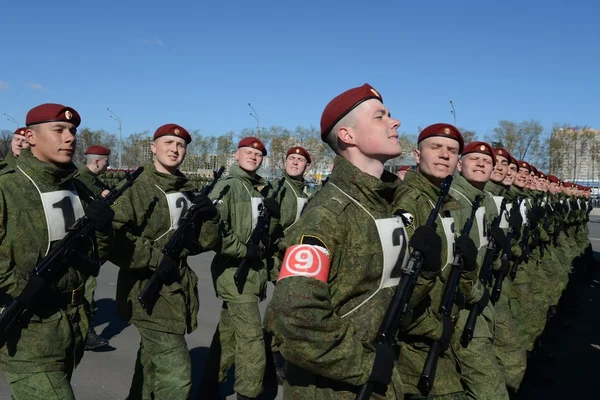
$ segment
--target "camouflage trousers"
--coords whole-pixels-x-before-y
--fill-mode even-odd
[[[466,309],[460,310],[460,316],[453,335],[452,342],[453,353],[456,358],[463,386],[468,399],[509,400],[504,376],[496,358],[492,342],[495,329],[495,311],[488,305],[477,318],[473,337],[468,346],[464,348],[460,342],[464,327],[470,311]]]
[[[140,333],[141,341],[137,356],[132,384],[127,399],[131,400],[188,399],[191,391],[191,361],[184,335],[161,332],[139,327],[136,327]]]
[[[95,291],[97,286],[97,282],[96,277],[90,275],[85,283],[84,290],[84,296],[89,306],[89,311],[90,317],[94,316],[97,310],[97,305],[94,299]]]
[[[404,400],[468,400],[467,395],[463,392],[458,392],[456,393],[448,394],[444,395],[432,396],[426,397],[421,395],[413,394],[408,394],[404,396]]]
[[[510,300],[504,291],[495,305],[496,327],[493,348],[500,367],[503,373],[506,386],[516,391],[519,387],[525,373],[527,360],[525,346],[526,346],[516,325],[510,305]]]
[[[512,284],[512,286],[517,296],[524,319],[525,323],[525,328],[527,335],[527,343],[526,350],[530,351],[533,350],[533,345],[535,341],[535,317],[536,309],[531,286],[531,279],[528,272],[529,267],[533,260],[530,260],[527,264],[522,263],[520,264],[515,278]]]
[[[235,378],[234,389],[236,393],[252,398],[257,397],[263,390],[263,382],[266,365],[265,345],[261,320],[257,299],[256,303],[223,303],[217,328],[212,340],[205,368],[203,386],[208,387],[224,381],[230,368],[235,364]]]
[[[72,371],[53,371],[49,372],[29,373],[4,373],[6,379],[10,386],[12,394],[11,398],[14,400],[73,400],[75,399],[70,382]]]

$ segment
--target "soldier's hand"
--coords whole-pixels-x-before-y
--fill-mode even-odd
[[[506,236],[504,232],[501,228],[495,226],[490,229],[490,234],[491,238],[495,241],[496,245],[496,248],[499,250],[503,248],[505,244],[506,240]]]
[[[106,231],[111,225],[115,214],[111,207],[103,202],[102,200],[95,200],[86,207],[85,211],[85,215],[94,223],[96,231]]]
[[[280,206],[276,199],[268,198],[267,198],[263,200],[263,204],[265,208],[269,211],[274,218],[280,218]]]
[[[192,202],[197,208],[199,212],[199,216],[202,221],[207,221],[212,219],[218,215],[218,211],[212,200],[206,196],[202,194],[196,194],[192,200]]]
[[[368,381],[376,384],[380,384],[386,386],[391,382],[394,364],[396,358],[393,350],[386,346],[381,344],[375,344],[376,353],[372,370]]]
[[[442,242],[440,237],[434,229],[428,226],[421,226],[416,229],[409,242],[409,245],[414,249],[418,250],[422,253],[423,257],[422,272],[439,273],[441,266],[441,252]]]
[[[441,321],[443,326],[442,333],[440,340],[441,345],[442,349],[442,352],[444,352],[449,348],[452,336],[453,335],[455,326],[450,317],[444,316]]]
[[[472,239],[465,235],[462,235],[456,239],[455,243],[457,249],[461,252],[463,260],[463,270],[466,272],[471,272],[476,270],[478,266],[477,263],[477,257],[478,251]]]
[[[246,243],[246,254],[245,258],[249,260],[255,260],[259,258],[258,255],[258,245],[252,243],[248,243],[247,245]]]
[[[23,303],[25,307],[29,309],[33,306],[35,297],[38,294],[45,284],[45,281],[40,277],[32,272],[28,272],[28,279],[24,289],[18,297],[19,301]]]
[[[523,219],[519,210],[518,207],[513,207],[511,210],[508,221],[510,226],[513,227],[513,231],[520,231],[521,228],[523,223]]]

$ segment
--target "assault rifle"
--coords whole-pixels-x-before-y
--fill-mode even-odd
[[[29,274],[29,279],[36,283],[32,292],[34,298],[39,295],[43,288],[52,283],[54,278],[58,276],[69,266],[68,259],[73,256],[77,256],[87,259],[87,257],[78,254],[77,250],[81,243],[94,234],[95,228],[95,224],[85,215],[77,220],[73,226],[69,227],[66,236],[51,250],[47,256],[43,258]],[[5,343],[5,334],[22,314],[28,306],[27,302],[19,296],[14,299],[4,310],[0,315],[0,344]],[[107,206],[111,206],[133,183],[143,170],[142,166],[130,174],[128,172],[125,177],[125,182],[119,187],[112,188],[106,196],[96,201],[101,202]],[[100,261],[97,259],[93,260],[97,271],[100,266]]]
[[[498,244],[489,234],[488,237],[488,242],[482,267],[480,272],[479,279],[482,284],[486,288],[491,275],[492,265]],[[473,337],[476,324],[477,318],[483,310],[482,310],[479,302],[472,305],[461,338],[461,345],[466,348],[469,344]],[[506,209],[506,198],[503,198],[498,216],[494,220],[489,230],[499,227],[504,213]]]
[[[417,280],[420,274],[423,261],[423,255],[420,250],[414,249],[410,254],[408,262],[401,270],[400,282],[396,288],[394,295],[387,309],[375,339],[374,344],[379,344],[391,347],[403,316],[407,311],[409,307],[409,301],[412,295]],[[453,179],[451,175],[442,180],[440,191],[435,207],[431,211],[425,225],[435,229],[435,222],[437,218],[445,197],[447,195]],[[373,384],[370,382],[363,384],[355,400],[368,400],[373,390]]]
[[[268,235],[270,224],[271,212],[263,205],[262,209],[260,209],[257,223],[246,244],[258,245],[265,235]],[[234,275],[234,280],[239,294],[242,294],[248,275],[250,266],[247,262],[251,261],[244,257],[238,266]],[[272,199],[276,199],[285,182],[285,178],[282,178],[277,187],[270,198]]]
[[[511,280],[515,279],[518,269],[520,262],[527,262],[529,254],[529,237],[531,233],[532,229],[531,224],[531,219],[528,217],[528,221],[524,229],[520,244],[522,251],[522,255],[518,259],[514,260],[513,264],[510,270],[509,276]]]
[[[454,258],[451,267],[450,275],[446,283],[441,303],[438,311],[442,318],[450,318],[463,268],[463,258],[459,248],[454,251]],[[428,395],[432,388],[434,383],[438,360],[442,353],[442,342],[439,340],[435,340],[429,350],[421,376],[418,385],[419,390],[424,394]],[[461,235],[469,235],[475,219],[476,212],[480,205],[482,199],[481,196],[477,196],[472,205],[471,213],[462,230]]]
[[[515,232],[515,227],[513,225],[509,225],[508,231],[506,237],[506,239],[500,260],[501,260],[501,266],[500,271],[497,277],[492,290],[490,298],[493,305],[499,300],[501,293],[503,282],[510,270],[509,267],[509,262],[512,252],[512,238]],[[515,201],[512,208],[511,212],[520,212],[519,207],[519,202]]]
[[[186,242],[190,232],[196,231],[201,226],[203,222],[200,218],[200,210],[198,204],[193,203],[181,218],[177,228],[163,250],[163,258],[161,264],[165,258],[173,260],[178,260],[187,243]],[[146,285],[137,297],[143,309],[150,315],[156,302],[160,290],[164,283],[162,278],[158,274],[153,273]],[[213,171],[213,180],[200,191],[200,196],[208,196],[224,172],[225,168],[223,165],[218,171]]]

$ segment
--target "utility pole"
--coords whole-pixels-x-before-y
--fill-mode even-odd
[[[449,102],[451,106],[451,110],[450,111],[453,116],[454,124],[455,128],[456,126],[456,112],[453,103],[452,99],[450,99]]]
[[[250,112],[249,115],[256,119],[257,125],[257,137],[260,137],[260,131],[259,116],[258,114],[251,104],[252,103],[247,103],[254,113]]]
[[[118,160],[118,168],[121,169],[122,167],[122,122],[120,118],[112,111],[107,107],[107,111],[110,113],[109,117],[117,121],[119,125],[119,142],[118,151],[119,155]]]
[[[2,113],[8,118],[6,119],[16,124],[17,128],[17,130],[20,126],[17,120],[8,114],[6,113]]]

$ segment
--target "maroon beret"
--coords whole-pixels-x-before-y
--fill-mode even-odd
[[[161,126],[156,130],[152,140],[155,140],[163,136],[176,136],[181,138],[185,140],[186,144],[189,144],[192,140],[190,135],[187,130],[180,126],[176,124],[171,123],[167,124]]]
[[[536,176],[538,175],[538,171],[537,168],[530,164],[529,163],[530,167],[530,172],[531,172]]]
[[[90,154],[95,155],[109,156],[111,152],[110,153],[110,149],[106,148],[106,147],[98,145],[92,145],[94,146],[90,146],[86,149],[85,154],[86,155]]]
[[[27,129],[27,127],[19,127],[14,133],[14,135],[18,135],[25,136],[25,133]]]
[[[531,172],[532,170],[530,164],[524,161],[519,160],[517,164],[519,168],[519,169],[524,168]]]
[[[513,164],[516,165],[517,169],[518,172],[520,168],[519,164],[519,161],[511,155],[510,154],[509,164]]]
[[[497,156],[501,156],[507,159],[510,164],[511,162],[511,158],[512,158],[510,154],[506,149],[499,147],[495,148],[493,148],[494,154]]]
[[[265,146],[264,145],[258,138],[254,137],[245,137],[239,142],[238,147],[238,148],[245,147],[251,147],[261,151],[264,157],[267,155],[267,151]]]
[[[296,146],[291,148],[287,151],[286,158],[291,154],[296,154],[304,156],[309,164],[311,163],[311,159],[310,155],[308,151],[302,147],[298,146]]]
[[[554,183],[559,184],[560,182],[560,181],[556,176],[552,175],[548,175],[547,178],[551,183]]]
[[[473,141],[466,145],[462,152],[462,156],[471,153],[479,153],[489,155],[492,159],[492,164],[495,165],[496,161],[495,155],[492,147],[488,143],[479,141]]]
[[[451,124],[441,123],[437,123],[427,127],[423,130],[421,132],[418,137],[418,143],[425,139],[432,137],[448,137],[455,140],[459,142],[459,154],[462,154],[464,146],[464,140],[462,135],[458,129]]]
[[[371,86],[366,83],[362,86],[350,89],[339,95],[329,102],[322,113],[320,125],[321,127],[321,137],[324,142],[327,135],[340,120],[351,111],[363,102],[369,99],[378,99],[383,103],[381,95]]]
[[[81,118],[77,111],[70,107],[59,104],[47,103],[38,106],[32,109],[27,113],[26,120],[26,125],[28,126],[50,122],[71,122],[76,128],[81,124]]]
[[[401,165],[398,170],[399,171],[407,171],[411,169],[411,166],[409,165]]]
[[[538,170],[538,174],[537,172],[538,177],[543,179],[547,179],[547,176],[542,172]]]

